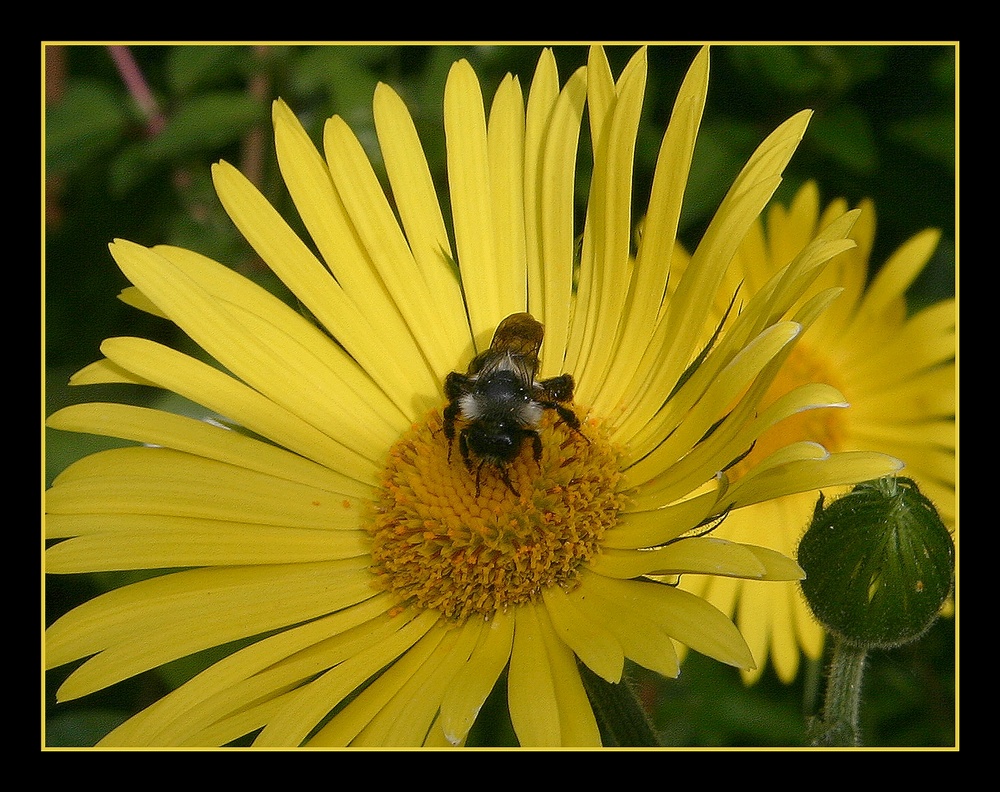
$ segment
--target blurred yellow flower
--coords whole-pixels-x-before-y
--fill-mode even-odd
[[[940,237],[936,230],[921,231],[894,252],[871,279],[870,255],[876,227],[875,208],[866,201],[850,234],[858,246],[837,256],[818,278],[815,289],[838,287],[844,290],[802,338],[774,382],[765,403],[796,386],[811,382],[829,383],[843,393],[849,408],[811,411],[789,418],[760,436],[753,452],[740,464],[753,465],[776,449],[791,442],[812,439],[832,450],[880,450],[905,462],[903,474],[915,480],[949,527],[955,527],[955,391],[956,309],[954,299],[944,299],[910,316],[904,293],[930,260]],[[704,597],[735,618],[754,655],[757,667],[743,671],[746,681],[757,680],[769,656],[779,678],[789,683],[797,674],[801,650],[810,658],[818,658],[824,639],[796,585],[770,585],[730,579],[687,576],[681,586]],[[817,232],[847,209],[844,200],[835,201],[821,211],[818,185],[808,183],[800,189],[788,208],[776,204],[768,210],[766,225],[758,220],[740,247],[721,293],[754,293],[812,239]],[[763,544],[794,557],[798,542],[811,520],[816,493],[803,493],[772,500],[732,514],[712,535],[736,541]],[[728,304],[719,303],[712,315],[721,317]],[[711,319],[705,332],[714,331],[718,319]]]

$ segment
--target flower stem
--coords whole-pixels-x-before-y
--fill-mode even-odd
[[[145,119],[147,134],[152,137],[159,133],[165,125],[166,121],[136,61],[128,47],[116,45],[107,47],[121,77],[134,101]]]
[[[579,663],[582,680],[595,715],[604,747],[653,747],[662,745],[635,689],[626,677],[618,684],[609,683],[599,677],[583,664]]]
[[[863,676],[868,650],[837,637],[830,666],[823,716],[811,729],[811,741],[813,746],[836,747],[861,746],[859,716]]]

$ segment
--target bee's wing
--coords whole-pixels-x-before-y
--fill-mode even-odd
[[[544,326],[527,313],[516,313],[504,319],[498,326],[491,344],[491,350],[498,352],[502,351],[521,356],[536,363],[544,333]]]

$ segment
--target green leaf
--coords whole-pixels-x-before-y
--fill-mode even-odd
[[[108,168],[108,188],[111,195],[117,198],[127,195],[137,187],[148,175],[152,169],[150,160],[145,154],[146,142],[129,143],[116,153]]]
[[[836,161],[838,165],[856,173],[872,173],[878,164],[878,151],[873,131],[869,119],[861,110],[852,105],[838,105],[831,109],[817,112],[811,123],[807,139],[813,148]]]
[[[814,61],[811,48],[796,46],[747,46],[727,50],[727,54],[745,73],[756,75],[758,79],[782,92],[794,94],[818,90],[825,78],[824,70]]]
[[[178,95],[189,95],[197,88],[218,84],[225,79],[241,73],[242,67],[248,56],[246,47],[227,45],[184,45],[169,48],[165,67],[166,77],[172,91]]]
[[[955,166],[955,118],[949,111],[936,114],[930,114],[911,118],[894,124],[890,130],[891,136],[924,156],[946,165]]]
[[[237,141],[255,125],[266,120],[266,112],[262,104],[239,92],[214,92],[195,97],[184,103],[169,118],[167,125],[161,133],[147,143],[145,153],[151,160],[169,160],[192,153],[215,150]]]
[[[94,707],[75,709],[52,716],[46,724],[45,741],[46,747],[92,747],[104,736],[126,719],[128,712],[106,707],[98,707]]]
[[[123,96],[97,80],[81,78],[70,82],[64,95],[57,103],[46,107],[45,124],[46,165],[49,172],[70,172],[78,169],[118,143],[129,120]]]

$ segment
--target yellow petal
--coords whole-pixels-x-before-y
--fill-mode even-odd
[[[956,344],[955,331],[956,309],[954,300],[943,300],[913,316],[902,326],[895,324],[854,332],[843,340],[844,367],[851,377],[856,391],[863,394],[877,393],[905,381],[917,373],[954,359]],[[872,338],[880,339],[880,343],[876,345],[872,343]]]
[[[406,336],[388,337],[378,324],[377,317],[368,316],[349,298],[323,265],[252,184],[229,163],[221,162],[213,167],[212,174],[216,190],[226,210],[243,235],[268,265],[311,310],[318,319],[363,369],[371,374],[396,404],[416,391],[427,404],[440,393],[440,384],[420,354],[415,354],[408,345]]]
[[[891,301],[903,299],[907,288],[926,265],[938,244],[941,234],[937,229],[928,229],[912,237],[895,251],[880,269],[865,293],[859,314],[860,316],[877,315],[883,312]]]
[[[525,192],[525,223],[529,311],[548,327],[549,322],[545,315],[545,284],[547,262],[543,249],[543,235],[553,226],[561,232],[565,222],[565,213],[558,207],[556,215],[560,219],[552,223],[548,217],[543,223],[543,211],[549,210],[542,197],[543,184],[542,165],[550,128],[560,129],[562,125],[553,123],[553,108],[560,94],[558,71],[554,55],[550,48],[542,48],[529,90],[526,107],[524,176]],[[574,166],[576,142],[572,146]],[[562,173],[566,168],[560,168],[555,173]],[[551,376],[548,370],[544,376]],[[560,190],[557,195],[563,197]],[[558,138],[562,133],[556,132]]]
[[[315,387],[323,389],[328,411],[340,410],[360,420],[389,425],[394,433],[407,425],[412,411],[412,386],[402,409],[398,409],[376,384],[371,375],[298,312],[210,259],[182,248],[159,246],[153,250],[187,275],[216,300],[222,309],[229,308],[235,321],[245,326],[237,330],[253,335],[266,350],[280,359],[283,367],[275,374],[283,379],[285,388],[292,387],[288,381],[296,370],[304,370],[315,379]],[[230,360],[219,356],[237,374],[240,369]]]
[[[529,307],[532,312],[538,311],[546,328],[546,336],[541,376],[553,376],[566,370],[565,360],[573,308],[576,241],[575,214],[575,152],[577,148],[586,96],[586,70],[582,67],[574,73],[561,91],[553,109],[542,158],[540,193],[525,200],[528,206],[535,206],[535,216],[526,215],[529,242],[533,237],[538,241],[534,248],[529,244],[529,277]],[[532,222],[538,223],[533,236],[530,229]],[[534,283],[540,284],[537,292],[531,289]],[[539,251],[535,258],[530,257],[534,250]]]
[[[619,427],[624,437],[634,434],[661,408],[663,395],[672,391],[690,361],[690,351],[696,348],[704,317],[711,315],[719,283],[739,244],[780,182],[780,175],[803,135],[810,113],[802,112],[783,123],[757,149],[728,192],[705,233],[667,306],[667,310],[658,326],[654,341],[647,349],[637,369],[645,379],[646,372],[655,371],[654,377],[634,385],[638,397]]]
[[[431,611],[424,611],[408,621],[400,620],[399,628],[385,639],[354,654],[313,681],[296,689],[282,709],[270,720],[254,742],[255,747],[276,747],[300,745],[319,722],[345,698],[371,677],[372,670],[391,664],[382,675],[310,740],[310,745],[346,745],[371,719],[370,700],[375,699],[383,705],[439,643],[444,630],[434,629],[439,617]]]
[[[88,403],[69,406],[47,418],[47,425],[55,429],[104,435],[182,451],[342,494],[359,493],[358,483],[330,469],[283,449],[211,423],[153,409],[113,403]]]
[[[594,408],[607,415],[624,396],[631,375],[627,367],[634,365],[651,341],[660,312],[669,274],[682,202],[707,93],[709,57],[706,47],[701,50],[689,69],[673,107],[670,121],[659,150],[648,207],[641,237],[617,351],[607,377],[594,401]]]
[[[258,730],[270,721],[294,694],[290,692],[257,702],[225,718],[212,722],[201,730],[188,735],[176,744],[183,748],[218,747]]]
[[[707,384],[707,388],[681,421],[671,418],[660,418],[629,445],[629,458],[639,460],[627,470],[627,479],[630,486],[637,486],[652,478],[686,455],[721,417],[748,385],[778,353],[798,335],[800,328],[797,323],[783,322],[770,328],[748,345],[721,371]],[[699,384],[692,379],[688,383],[695,392]],[[677,426],[666,438],[667,428]],[[715,443],[721,438],[712,437]],[[679,491],[677,497],[686,493]]]
[[[508,678],[508,705],[513,726],[522,747],[549,747],[562,744],[559,712],[552,667],[549,657],[549,651],[539,621],[539,617],[535,605],[518,606],[515,611],[515,624]]]
[[[756,681],[762,673],[769,655],[769,648],[773,640],[771,607],[778,594],[772,591],[774,586],[766,590],[761,589],[764,584],[753,586],[750,581],[739,581],[739,597],[734,620],[745,639],[756,663],[757,668],[741,669],[743,678],[752,682]]]
[[[794,560],[783,554],[768,548],[743,543],[742,547],[752,553],[761,563],[764,568],[764,572],[759,579],[767,581],[789,581],[800,580],[805,577],[805,573]]]
[[[99,452],[77,461],[59,475],[46,495],[46,512],[52,514],[154,514],[238,522],[249,521],[259,524],[325,530],[336,528],[355,529],[358,525],[357,509],[345,504],[342,496],[302,484],[163,448],[129,447]]]
[[[630,603],[606,598],[600,590],[583,584],[574,589],[568,596],[573,603],[585,616],[615,636],[627,657],[640,665],[669,677],[676,677],[679,672],[678,658],[672,640],[656,623],[648,619],[642,611],[632,607]]]
[[[133,286],[124,288],[119,295],[119,299],[126,304],[132,307],[145,312],[166,319],[170,318],[166,314],[161,311],[155,304],[138,289]]]
[[[588,115],[590,122],[592,145],[601,139],[601,132],[606,119],[613,109],[616,93],[613,75],[603,47],[599,45],[590,46],[588,54]]]
[[[393,197],[410,249],[427,284],[427,296],[432,300],[437,318],[445,327],[445,336],[454,344],[453,353],[456,358],[466,359],[472,356],[471,336],[449,236],[445,226],[432,177],[411,117],[401,98],[387,85],[380,83],[376,88],[373,106],[375,126]]]
[[[375,461],[365,457],[328,436],[296,415],[230,376],[209,365],[169,348],[144,339],[132,338],[107,339],[102,345],[102,352],[116,365],[147,381],[186,397],[299,454],[359,482],[371,483],[375,481]]]
[[[308,530],[241,523],[146,515],[49,515],[46,522],[48,530],[60,533],[86,531],[85,535],[51,546],[45,553],[46,573],[57,574],[117,570],[204,566],[227,566],[296,563],[358,557],[371,552],[371,538],[366,530]]]
[[[502,81],[495,94],[489,117],[487,136],[490,184],[489,192],[493,200],[493,221],[494,225],[498,298],[503,312],[507,314],[527,310],[524,171],[525,111],[519,81],[508,74]]]
[[[558,639],[545,609],[540,608],[537,612],[541,635],[547,647],[560,723],[560,741],[556,745],[581,748],[601,747],[601,738],[592,707],[581,679],[575,654],[567,645]]]
[[[379,317],[379,330],[392,348],[396,360],[413,366],[412,374],[428,374],[426,367],[421,367],[420,334],[414,336],[400,312],[398,300],[401,296],[401,287],[386,288],[386,281],[377,269],[381,259],[374,259],[365,247],[341,196],[335,188],[327,165],[288,106],[280,100],[273,105],[276,151],[285,183],[300,215],[325,262],[358,310],[367,317]],[[335,286],[320,268],[312,267],[299,273],[296,293],[313,315],[321,321],[336,321],[328,315],[332,305],[322,297]],[[392,392],[394,402],[409,411],[411,395],[404,391]],[[388,383],[390,378],[385,374],[381,381]]]
[[[106,359],[102,359],[86,366],[71,376],[69,384],[74,386],[94,384],[135,384],[156,387],[156,383],[135,374]]]
[[[797,636],[794,630],[794,620],[792,614],[796,599],[802,598],[794,586],[783,586],[780,591],[772,592],[766,607],[769,613],[772,626],[769,653],[776,674],[780,680],[786,684],[792,684],[798,672],[801,655]],[[758,659],[758,665],[763,667],[763,662]],[[741,628],[742,633],[748,634]]]
[[[843,394],[835,388],[824,383],[810,383],[795,388],[782,395],[762,410],[746,431],[747,435],[743,442],[749,444],[753,438],[758,437],[768,429],[778,424],[783,420],[797,414],[816,409],[847,408],[849,405]]]
[[[631,549],[657,546],[676,538],[699,525],[710,515],[717,504],[717,494],[714,490],[681,502],[657,508],[624,512],[620,517],[619,523],[606,533],[603,546],[608,548]]]
[[[153,251],[120,240],[111,250],[124,274],[139,286],[209,353],[245,382],[348,446],[386,449],[410,423],[405,414],[394,409],[353,360],[303,318],[262,289],[205,258],[176,248]]]
[[[590,313],[585,322],[592,328],[590,335],[583,336],[583,346],[574,362],[572,356],[566,361],[584,386],[579,398],[593,404],[594,398],[586,391],[588,382],[597,387],[606,380],[609,362],[615,349],[624,302],[628,293],[630,269],[627,265],[633,232],[631,194],[634,154],[646,76],[646,50],[641,48],[630,60],[618,81],[613,111],[603,124],[600,138],[595,140],[595,158],[585,235],[594,257],[595,295],[586,307]]]
[[[445,129],[448,159],[448,176],[458,260],[470,320],[477,351],[487,347],[498,324],[506,315],[500,301],[496,259],[496,244],[493,211],[495,202],[490,189],[491,183],[485,113],[478,79],[468,61],[460,60],[451,67],[446,85],[444,101]]]
[[[345,689],[352,678],[364,671],[349,661],[359,654],[370,660],[383,659],[386,648],[396,646],[400,638],[405,645],[421,628],[410,626],[417,613],[411,610],[394,615],[385,609],[385,600],[378,598],[383,610],[366,609],[367,619],[352,617],[344,629],[300,649],[212,694],[177,718],[164,733],[173,743],[194,744],[207,733],[229,730],[231,739],[247,732],[230,733],[241,724],[239,717],[247,708],[247,702],[260,702],[265,708],[269,699],[282,702],[277,710],[268,707],[251,731],[283,717],[285,710],[297,706],[295,696],[300,685],[308,685],[322,673],[328,699],[314,702],[320,712],[324,706],[331,710],[351,691]],[[363,606],[359,605],[349,610],[360,611]],[[300,628],[293,628],[296,637]]]
[[[620,681],[624,665],[624,654],[618,640],[602,626],[589,619],[577,608],[561,588],[551,586],[542,589],[544,602],[556,633],[592,671],[609,682],[616,683]]]
[[[743,638],[730,620],[720,611],[699,597],[669,585],[631,580],[614,580],[594,573],[584,573],[583,585],[596,587],[609,598],[628,603],[630,607],[644,613],[670,636],[693,649],[725,663],[741,668],[754,666],[754,661]]]
[[[819,459],[801,459],[774,466],[768,466],[752,471],[732,487],[725,498],[735,508],[791,494],[875,479],[898,472],[903,465],[900,461],[887,455],[867,452],[838,452]]]
[[[351,743],[356,747],[398,747],[419,746],[423,744],[437,715],[443,695],[458,669],[468,658],[475,646],[483,622],[473,622],[454,629],[446,629],[434,650],[411,675],[387,703],[381,707],[368,724]]]
[[[327,121],[324,130],[324,147],[328,166],[339,195],[350,217],[354,229],[382,283],[403,316],[410,333],[417,341],[432,376],[448,371],[454,364],[455,353],[463,339],[448,338],[449,325],[441,321],[436,312],[436,300],[430,296],[427,284],[361,144],[342,118],[335,116]],[[390,345],[394,343],[394,336],[384,336]]]
[[[46,661],[51,668],[100,651],[76,670],[60,688],[59,700],[79,697],[193,652],[316,617],[365,600],[374,594],[365,560],[352,560],[278,566],[197,569],[163,576],[122,587],[90,600],[56,621],[46,633]],[[232,620],[232,613],[241,613],[241,619]],[[282,591],[281,599],[273,597],[276,590]]]
[[[134,716],[103,738],[102,744],[111,746],[140,745],[164,746],[178,744],[213,721],[212,714],[193,724],[178,723],[178,719],[194,711],[201,703],[211,699],[217,700],[219,692],[227,690],[305,649],[322,644],[334,636],[342,635],[378,616],[384,616],[391,604],[389,594],[380,594],[360,604],[268,637],[224,657],[146,709]],[[261,685],[257,685],[256,698],[262,695]],[[313,673],[306,670],[305,677]],[[276,689],[282,689],[283,681]]]
[[[445,692],[441,704],[441,723],[445,736],[451,744],[456,745],[466,737],[482,706],[507,663],[511,653],[514,624],[513,613],[499,610],[482,630],[480,641]]]
[[[820,208],[820,198],[818,186],[814,181],[810,181],[795,193],[787,210],[781,203],[773,203],[768,207],[767,218],[767,236],[770,260],[779,268],[794,259],[797,254],[811,242],[817,227]]]
[[[596,556],[589,564],[589,568],[596,573],[610,577],[625,579],[635,578],[647,574],[678,574],[687,573],[759,578],[764,576],[766,568],[757,556],[742,545],[710,537],[694,537],[680,540],[660,548],[645,550],[617,550],[609,549]]]
[[[565,355],[573,298],[573,274],[575,254],[575,179],[576,156],[587,90],[586,67],[577,69],[560,92],[555,60],[551,50],[545,49],[540,56],[529,94],[525,126],[525,225],[528,289],[528,310],[545,325],[546,337],[542,360],[541,376],[550,377],[565,371]]]

